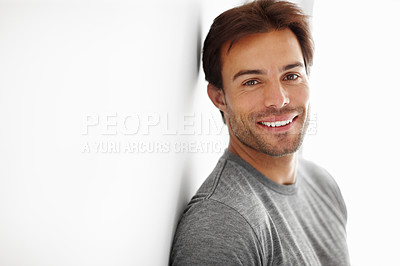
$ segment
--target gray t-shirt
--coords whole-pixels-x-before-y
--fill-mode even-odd
[[[310,265],[333,266],[350,265],[346,240],[346,208],[338,186],[328,172],[312,163],[303,159],[299,159],[296,181],[293,185],[280,185],[267,178],[242,159],[227,150],[221,158],[213,171],[203,184],[187,206],[177,227],[170,255],[170,265],[297,265]]]

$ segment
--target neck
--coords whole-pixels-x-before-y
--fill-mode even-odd
[[[274,157],[255,150],[249,147],[242,145],[236,145],[230,140],[228,150],[240,157],[256,169],[265,176],[276,183],[283,185],[287,185],[292,184],[296,181],[297,159],[297,153],[287,155],[280,157]]]

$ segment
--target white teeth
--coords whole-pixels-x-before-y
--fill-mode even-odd
[[[268,122],[261,122],[261,124],[262,124],[269,127],[280,127],[288,124],[292,122],[293,121],[293,117],[292,119],[284,121]]]

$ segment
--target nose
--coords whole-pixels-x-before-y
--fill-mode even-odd
[[[272,81],[268,83],[265,87],[264,92],[264,104],[266,107],[270,107],[281,108],[289,104],[290,101],[286,90],[278,80],[274,81]]]

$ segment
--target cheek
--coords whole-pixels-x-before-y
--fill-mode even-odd
[[[308,106],[309,102],[310,95],[309,88],[307,85],[305,85],[298,88],[294,88],[294,89],[290,91],[290,97],[289,95],[290,101],[291,103],[295,105],[301,105]]]
[[[233,95],[228,102],[232,111],[236,113],[237,114],[248,114],[253,112],[257,110],[258,107],[258,110],[261,104],[262,106],[262,103],[260,95],[256,95],[256,93],[242,93],[237,95]]]

